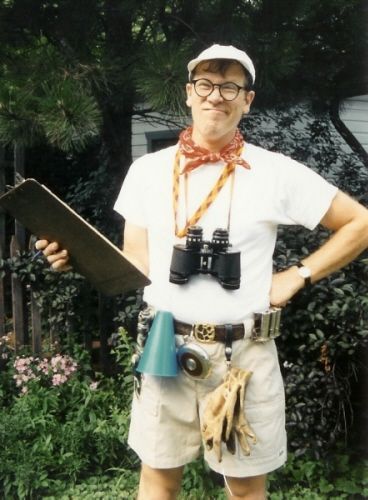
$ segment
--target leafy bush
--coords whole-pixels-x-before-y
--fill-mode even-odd
[[[113,210],[112,205],[117,194],[117,188],[116,183],[111,182],[111,175],[108,171],[106,165],[102,162],[95,170],[91,171],[86,178],[79,178],[69,189],[65,197],[65,201],[82,216],[117,245],[121,244],[122,232],[122,218]]]
[[[51,270],[49,266],[42,257],[34,258],[34,252],[26,251],[20,253],[15,257],[9,257],[0,261],[0,269],[1,277],[7,281],[11,275],[18,278],[23,286],[25,301],[29,304],[31,290],[34,299],[41,312],[43,349],[47,351],[50,344],[59,339],[71,339],[75,342],[87,344],[87,340],[98,335],[98,319],[97,294],[89,285],[85,278],[74,272],[57,273]],[[10,304],[6,300],[6,311],[11,317]],[[9,332],[12,328],[12,324],[8,324]]]
[[[116,467],[129,469],[137,465],[136,458],[128,448],[126,442],[132,387],[132,376],[128,377],[130,348],[125,332],[120,331],[119,360],[124,359],[124,366],[120,375],[115,380],[105,377],[95,380],[91,378],[90,364],[87,354],[78,348],[68,347],[69,356],[57,352],[49,359],[39,359],[28,356],[19,356],[13,360],[9,359],[8,365],[5,369],[13,379],[18,391],[0,413],[0,495],[5,498],[15,496],[20,499],[32,495],[40,495],[45,492],[59,491],[61,483],[80,481],[84,476],[104,474],[107,470]]]
[[[109,475],[90,476],[84,482],[76,484],[72,483],[67,485],[64,482],[60,484],[59,490],[55,490],[56,494],[48,494],[43,496],[43,500],[62,500],[79,499],[90,500],[101,499],[106,500],[125,499],[130,500],[136,497],[139,479],[137,471],[125,470],[112,471]]]
[[[96,477],[90,477],[81,483],[66,485],[58,492],[57,496],[43,496],[44,500],[67,500],[71,498],[75,498],[87,500],[93,500],[98,497],[105,500],[126,499],[131,499],[136,498],[139,480],[139,472],[125,469],[112,469],[109,475],[104,475]],[[225,500],[226,497],[222,486],[215,485],[212,480],[208,470],[202,460],[197,461],[186,467],[181,490],[177,500]]]
[[[340,453],[336,453],[333,457],[328,460],[319,461],[302,458],[298,458],[294,455],[290,454],[286,466],[273,473],[269,477],[269,496],[270,500],[299,500],[301,497],[309,500],[325,500],[360,499],[367,498],[368,492],[368,484],[367,469],[368,463],[362,462],[354,463],[346,454]]]
[[[298,456],[310,452],[317,457],[327,454],[338,440],[345,439],[352,423],[355,409],[351,394],[351,385],[360,375],[360,353],[366,351],[368,343],[368,273],[364,255],[347,267],[298,294],[284,310],[282,324],[282,335],[277,341],[285,381],[287,401],[287,423],[290,449]],[[317,113],[305,106],[285,110],[277,109],[251,116],[247,120],[245,136],[252,142],[271,150],[283,152],[310,166],[339,187],[364,203],[368,203],[367,192],[368,170],[353,153],[348,150],[333,127],[327,113]],[[275,268],[280,270],[288,267],[310,253],[329,237],[328,232],[321,228],[313,232],[297,227],[281,227],[274,259]]]
[[[268,482],[268,499],[273,500],[297,500],[301,499],[312,500],[362,500],[368,496],[367,464],[363,462],[357,463],[352,463],[348,456],[343,454],[336,454],[333,459],[321,461],[311,460],[290,455],[286,466],[269,475]],[[57,496],[44,496],[44,500],[66,500],[70,498],[76,498],[86,500],[97,498],[112,500],[116,498],[129,499],[137,497],[138,473],[123,469],[111,470],[112,475],[104,475],[97,477],[89,477],[83,483],[65,485],[61,485]],[[186,467],[181,490],[178,500],[226,500],[222,477],[215,478],[203,461],[200,459]]]

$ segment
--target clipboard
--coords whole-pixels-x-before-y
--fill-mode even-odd
[[[117,247],[46,187],[34,179],[30,178],[21,182],[0,197],[0,206],[8,212],[31,232],[39,238],[58,242],[62,248],[67,249],[70,257],[70,262],[74,270],[82,275],[99,291],[106,295],[111,296],[144,287],[151,282],[131,261],[129,261]]]

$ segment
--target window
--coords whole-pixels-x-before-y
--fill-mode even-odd
[[[169,146],[174,145],[178,142],[178,138],[181,130],[177,129],[178,130],[165,130],[154,132],[146,132],[147,146],[147,152],[154,152]]]

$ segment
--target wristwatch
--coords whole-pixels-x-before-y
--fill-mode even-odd
[[[304,279],[305,285],[306,286],[310,286],[311,284],[311,269],[303,264],[303,263],[299,261],[299,262],[295,263],[298,268],[297,273]]]

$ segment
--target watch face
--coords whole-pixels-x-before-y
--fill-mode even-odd
[[[299,275],[305,279],[311,277],[311,271],[308,267],[304,266],[298,269],[298,271]]]

